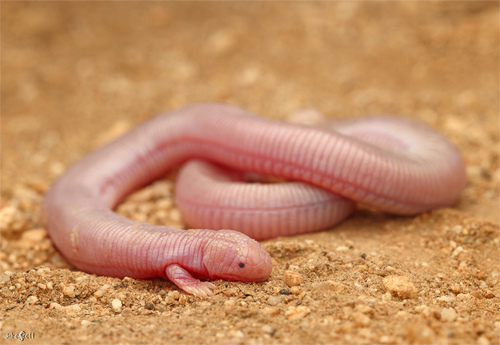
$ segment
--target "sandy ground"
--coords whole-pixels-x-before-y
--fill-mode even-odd
[[[499,214],[499,7],[497,2],[265,2],[251,3],[223,2],[18,2],[1,3],[2,116],[1,121],[1,224],[0,327],[2,344],[17,344],[22,331],[26,344],[195,343],[220,344],[370,344],[499,344],[500,315]],[[282,238],[262,242],[273,258],[274,270],[268,282],[252,284],[216,281],[217,294],[203,301],[184,294],[168,281],[122,279],[95,276],[73,269],[53,247],[40,221],[40,204],[44,193],[57,176],[88,152],[157,113],[199,101],[213,101],[234,104],[266,117],[283,118],[294,110],[313,107],[333,118],[358,117],[367,114],[397,114],[418,119],[440,131],[459,147],[467,163],[468,183],[459,204],[413,217],[397,217],[362,209],[334,229],[305,236]],[[167,201],[172,195],[172,182],[168,178],[145,188],[118,209],[134,218],[168,224],[183,224],[175,207]]]

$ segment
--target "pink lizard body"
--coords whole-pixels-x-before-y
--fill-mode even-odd
[[[80,269],[97,274],[144,279],[155,277],[168,278],[183,290],[200,297],[211,295],[214,284],[199,279],[226,279],[242,281],[265,281],[272,271],[270,256],[256,241],[239,232],[228,230],[182,230],[133,221],[111,211],[127,194],[159,177],[192,158],[201,158],[243,171],[248,171],[305,182],[298,185],[299,195],[304,188],[311,188],[314,207],[299,203],[291,206],[286,203],[288,187],[267,194],[285,201],[285,205],[276,201],[273,212],[278,217],[262,216],[262,210],[269,207],[259,194],[232,193],[210,199],[209,204],[195,200],[203,192],[209,197],[221,189],[217,188],[202,192],[193,182],[193,188],[178,194],[195,217],[209,219],[216,228],[227,227],[217,220],[233,218],[238,229],[260,239],[268,237],[311,231],[312,223],[324,228],[348,215],[354,209],[351,200],[391,213],[408,215],[455,203],[465,185],[465,168],[460,154],[445,138],[423,125],[407,120],[391,118],[370,119],[333,123],[326,129],[289,124],[257,117],[235,107],[215,104],[201,104],[180,109],[151,119],[122,137],[90,154],[74,165],[54,183],[44,199],[43,214],[52,240],[68,261]],[[305,208],[296,228],[280,212],[295,206]],[[213,201],[229,211],[244,211],[246,218],[229,217],[214,209],[206,211]],[[338,194],[329,196],[325,190]]]
[[[263,183],[245,183],[244,174],[236,174],[232,171],[215,166],[206,161],[192,160],[184,165],[179,173],[176,185],[176,202],[183,218],[190,227],[197,228],[222,229],[233,229],[246,234],[252,238],[259,240],[280,236],[288,236],[325,229],[339,223],[354,211],[355,205],[352,201],[318,187],[301,182]]]

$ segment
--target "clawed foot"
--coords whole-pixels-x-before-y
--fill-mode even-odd
[[[192,294],[197,297],[204,298],[213,295],[212,289],[216,289],[216,286],[212,283],[199,280],[191,276],[189,272],[182,267],[176,264],[171,265],[167,266],[165,271],[168,278],[181,289],[188,293]]]
[[[194,295],[194,296],[202,298],[205,298],[209,296],[213,295],[212,289],[216,289],[217,287],[213,284],[209,282],[199,281],[195,284],[181,287],[184,291]]]

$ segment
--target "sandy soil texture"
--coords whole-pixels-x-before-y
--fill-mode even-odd
[[[15,2],[1,2],[1,175],[0,334],[2,344],[17,344],[21,335],[25,344],[142,344],[147,343],[206,344],[500,344],[499,185],[499,4],[495,2],[252,2]],[[362,208],[336,228],[313,234],[262,242],[273,258],[274,269],[269,281],[254,284],[216,281],[217,295],[203,300],[181,293],[172,283],[158,279],[146,281],[95,276],[73,269],[51,244],[40,218],[40,201],[52,182],[82,156],[155,114],[201,100],[235,104],[263,116],[282,119],[295,110],[314,107],[331,118],[358,117],[368,114],[392,114],[419,119],[444,134],[459,147],[467,163],[467,186],[458,205],[411,217],[396,217]],[[117,209],[127,216],[160,224],[183,225],[173,199],[173,184],[171,175],[137,192]]]

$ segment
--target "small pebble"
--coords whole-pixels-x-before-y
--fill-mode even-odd
[[[375,313],[374,309],[366,305],[360,304],[359,304],[355,306],[354,310],[361,313],[365,314],[374,315]]]
[[[460,293],[457,295],[457,299],[461,301],[472,299],[474,297],[469,293]]]
[[[477,334],[481,334],[485,333],[487,328],[486,324],[479,321],[480,320],[475,320],[472,322],[472,326],[473,326],[476,333]]]
[[[49,307],[51,309],[62,309],[63,307],[59,304],[55,302],[52,302]]]
[[[313,289],[319,291],[328,291],[341,292],[345,291],[346,287],[344,284],[330,280],[326,281],[320,282],[313,284]]]
[[[128,130],[129,130],[132,125],[128,122],[124,120],[118,120],[120,121],[116,122],[103,133],[97,137],[97,142],[99,146],[104,144],[116,138],[124,133]]]
[[[279,314],[280,314],[281,310],[279,308],[273,307],[266,307],[261,310],[262,314],[269,316],[275,316]]]
[[[286,285],[290,287],[300,285],[304,280],[303,276],[299,273],[295,271],[291,270],[287,270],[284,274],[284,280]]]
[[[119,299],[115,299],[111,302],[112,310],[116,313],[120,313],[122,310],[122,303]]]
[[[175,301],[172,297],[168,296],[166,296],[164,300],[166,305],[170,305],[175,303]]]
[[[459,246],[457,247],[456,247],[452,253],[452,257],[456,257],[461,254],[464,250],[463,247]]]
[[[392,275],[394,276],[389,276],[383,279],[383,284],[387,291],[391,293],[394,297],[395,296],[406,299],[414,299],[418,297],[418,291],[414,284],[405,276],[398,276]]]
[[[267,301],[268,304],[272,306],[278,305],[281,301],[279,298],[272,296],[270,296]]]
[[[477,343],[479,345],[490,345],[490,341],[484,336],[480,336],[479,338],[478,336]]]
[[[45,238],[47,237],[47,231],[44,229],[31,229],[33,230],[28,230],[24,232],[23,233],[20,240],[23,241],[29,242],[33,244],[39,243],[41,241]]]
[[[105,284],[95,292],[94,293],[94,297],[98,298],[102,297],[105,293],[110,287],[110,285],[106,284]]]
[[[288,320],[294,320],[303,318],[310,314],[311,311],[309,307],[304,306],[300,306],[294,307],[292,306],[287,309],[285,315]]]
[[[17,207],[11,206],[6,206],[0,209],[0,228],[3,229],[21,230],[24,226],[25,223],[23,217],[22,212]]]
[[[434,331],[429,327],[420,323],[408,323],[405,328],[408,343],[413,344],[432,344],[436,343]]]
[[[244,337],[244,333],[240,330],[231,330],[228,332],[228,336],[232,338],[242,338]]]
[[[62,174],[66,169],[65,165],[63,163],[59,162],[56,161],[56,162],[51,163],[49,168],[52,174],[56,177]]]
[[[87,325],[88,327],[91,323],[90,321],[86,320],[82,320],[81,323],[81,325],[86,327]]]
[[[63,294],[68,297],[73,298],[75,297],[75,286],[73,284],[69,284],[71,285],[65,286],[63,288]]]
[[[272,326],[265,324],[267,325],[263,325],[261,329],[262,329],[263,333],[269,334],[273,334],[275,331]]]
[[[39,276],[40,275],[50,275],[51,273],[51,269],[50,269],[46,267],[43,267],[39,268],[37,272]]]
[[[441,314],[437,309],[433,307],[429,307],[425,305],[421,305],[416,307],[415,310],[421,314],[424,318],[431,319],[439,320],[441,318]]]
[[[379,342],[382,344],[395,344],[396,342],[394,338],[394,337],[388,335],[384,335],[380,337]]]
[[[447,302],[452,302],[456,300],[456,297],[454,296],[441,296],[437,298],[437,300]]]
[[[237,301],[235,300],[226,300],[224,303],[224,310],[226,315],[228,315],[232,313],[235,309],[237,304]]]
[[[174,300],[178,300],[180,296],[180,295],[179,291],[175,290],[174,291],[170,291],[168,294],[168,296],[174,299]]]
[[[364,314],[359,312],[356,312],[352,314],[352,319],[356,327],[368,327],[371,322],[371,321],[370,317]]]
[[[458,294],[461,292],[461,288],[459,284],[453,284],[450,288],[450,289],[453,293]]]
[[[71,315],[81,311],[81,308],[79,304],[77,304],[66,306],[64,307],[57,303],[54,302],[50,304],[50,308],[62,311],[69,315]]]
[[[30,188],[31,188],[38,193],[42,194],[46,192],[48,190],[49,186],[45,181],[38,179],[34,179],[27,182]]]
[[[491,290],[487,290],[484,295],[485,298],[490,299],[495,297],[496,296]]]
[[[456,321],[456,320],[458,316],[456,312],[453,308],[443,308],[441,311],[441,321],[446,322],[451,322]]]
[[[178,298],[180,304],[183,305],[188,301],[188,299],[187,295],[183,294],[179,296],[179,300]]]
[[[30,296],[26,299],[26,303],[30,305],[34,305],[37,301],[38,303],[38,298],[35,296]]]
[[[407,311],[401,310],[399,311],[394,315],[398,318],[396,319],[406,319],[408,318],[410,314]]]
[[[122,316],[128,316],[132,313],[132,309],[128,307],[127,307],[123,309],[121,313]]]

